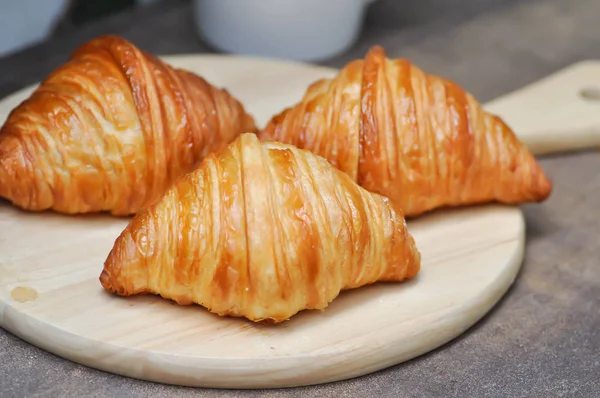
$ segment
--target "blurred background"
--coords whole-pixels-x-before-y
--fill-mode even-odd
[[[159,55],[219,52],[256,55],[306,61],[339,68],[350,60],[362,57],[373,44],[385,46],[389,56],[409,58],[427,72],[442,75],[461,84],[481,100],[485,101],[529,83],[578,61],[597,57],[600,52],[600,0],[0,0],[0,97],[42,79],[55,68],[63,63],[78,45],[101,34],[119,34],[145,50]]]
[[[0,56],[5,56],[29,46],[39,43],[53,36],[68,32],[82,25],[131,8],[154,2],[139,0],[0,0]]]
[[[0,56],[5,56],[54,37],[68,34],[84,26],[95,23],[120,13],[132,12],[135,8],[151,6],[172,6],[176,3],[190,3],[194,11],[193,18],[204,41],[224,51],[239,52],[238,48],[245,48],[245,52],[281,55],[290,58],[313,60],[324,58],[351,46],[360,34],[364,24],[399,28],[440,19],[454,20],[458,17],[467,18],[483,10],[489,10],[491,6],[514,3],[518,0],[182,0],[0,0]],[[284,54],[279,54],[279,42],[285,42],[287,30],[297,39],[297,45],[282,44],[288,51]],[[252,37],[237,46],[232,42],[243,41],[244,35],[236,36],[239,30]],[[259,38],[264,42],[260,45],[250,41]],[[278,35],[273,35],[273,28],[279,28]],[[261,28],[269,34],[256,32]],[[223,37],[226,30],[231,37]],[[228,24],[232,26],[219,27]]]

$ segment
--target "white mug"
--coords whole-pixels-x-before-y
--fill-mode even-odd
[[[282,58],[306,61],[318,61],[339,54],[354,44],[361,30],[367,5],[374,0],[194,0],[194,16],[199,35],[209,45],[221,51],[240,54]]]
[[[68,9],[69,4],[69,0],[0,0],[0,57],[4,56],[22,49],[28,46],[36,44],[46,39],[51,33],[55,25]]]

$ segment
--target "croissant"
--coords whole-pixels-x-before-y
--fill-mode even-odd
[[[500,118],[484,111],[475,98],[453,82],[424,72],[406,59],[388,59],[383,47],[375,46],[361,59],[350,62],[332,79],[322,79],[310,85],[301,101],[274,116],[258,134],[261,140],[283,142],[311,151],[325,158],[367,190],[387,196],[402,208],[406,217],[413,217],[440,207],[468,205],[495,201],[510,204],[544,200],[550,195],[552,185],[535,159],[525,146]]]
[[[190,72],[173,68],[152,55],[138,49],[125,39],[114,36],[103,36],[85,43],[75,51],[66,63],[51,73],[30,96],[10,113],[0,132],[0,196],[27,210],[38,211],[50,209],[69,214],[107,211],[115,215],[126,215],[138,212],[157,200],[179,176],[192,170],[206,154],[224,147],[241,133],[257,131],[253,117],[245,112],[243,105],[225,91],[214,87],[202,78]]]
[[[396,209],[387,198],[366,191],[323,159],[306,150],[275,142],[263,143],[252,132],[240,136],[224,150],[208,155],[194,171],[186,175],[170,188],[161,200],[135,216],[116,240],[105,262],[99,281],[106,290],[124,296],[146,293],[157,294],[183,305],[196,303],[221,316],[245,317],[250,320],[280,322],[305,309],[324,309],[342,291],[381,281],[402,281],[417,274],[420,267],[420,256],[400,210]]]

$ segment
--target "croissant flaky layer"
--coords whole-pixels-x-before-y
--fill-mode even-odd
[[[401,207],[407,216],[414,216],[439,207],[465,205],[495,201],[513,204],[547,199],[553,186],[531,153],[500,118],[485,111],[473,96],[451,81],[425,73],[406,59],[388,59],[383,48],[376,46],[369,51],[366,57],[349,63],[332,79],[323,79],[311,85],[300,102],[276,115],[259,134],[260,140],[273,140],[295,145],[322,156],[366,189],[387,196]]]
[[[223,148],[241,133],[256,131],[254,120],[244,109],[241,103],[225,91],[217,88],[195,74],[174,68],[119,37],[103,36],[86,43],[76,50],[68,61],[44,80],[31,96],[12,111],[0,132],[0,195],[26,210],[53,210],[66,213],[80,213],[106,211],[119,215],[135,213],[159,199],[176,178],[191,170],[208,153]]]
[[[324,309],[342,290],[355,288],[378,281],[402,281],[417,274],[420,267],[420,256],[402,215],[387,198],[370,193],[351,181],[349,177],[318,156],[285,144],[260,142],[255,134],[242,134],[228,147],[205,158],[197,169],[177,182],[159,202],[135,216],[116,241],[105,263],[99,280],[106,290],[125,296],[148,292],[185,304],[197,303],[220,315],[242,316],[254,321],[267,320],[284,321],[303,309]]]

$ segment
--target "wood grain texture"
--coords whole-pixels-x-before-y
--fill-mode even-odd
[[[118,374],[175,384],[234,388],[277,387],[321,383],[366,374],[409,359],[436,348],[460,334],[484,315],[500,298],[512,283],[520,267],[524,248],[524,220],[518,208],[491,205],[434,213],[410,222],[409,227],[423,256],[421,274],[406,284],[379,284],[343,293],[324,312],[306,311],[287,322],[274,326],[254,325],[239,319],[219,318],[196,306],[180,307],[155,297],[119,298],[104,292],[97,279],[107,253],[128,220],[102,216],[68,217],[50,213],[29,214],[4,204],[0,208],[0,325],[35,345],[74,361]],[[226,87],[243,101],[260,122],[299,97],[309,82],[336,71],[299,64],[252,59],[184,56],[167,60],[179,67],[188,68]],[[1,103],[0,111],[4,116],[23,93],[19,93]]]

